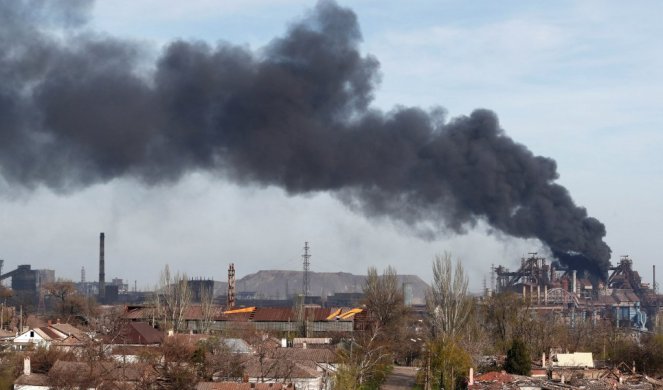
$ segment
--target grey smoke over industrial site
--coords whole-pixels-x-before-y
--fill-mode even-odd
[[[369,217],[385,217],[408,224],[414,232],[432,239],[450,231],[462,233],[483,219],[495,229],[514,237],[540,239],[564,264],[605,276],[611,252],[603,239],[606,233],[604,225],[575,204],[567,189],[555,182],[558,176],[555,160],[536,155],[507,136],[494,113],[481,108],[463,117],[447,118],[443,109],[398,106],[385,113],[370,105],[380,78],[378,59],[360,52],[361,34],[355,13],[332,2],[320,2],[303,18],[288,26],[286,33],[256,52],[238,44],[180,40],[168,43],[156,57],[142,45],[88,30],[84,21],[92,3],[81,0],[57,1],[57,6],[45,0],[0,0],[0,173],[9,185],[31,189],[44,186],[62,194],[122,177],[132,177],[148,185],[173,183],[188,173],[206,170],[233,182],[281,187],[291,195],[328,191],[350,207]]]

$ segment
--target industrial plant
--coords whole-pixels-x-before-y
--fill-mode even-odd
[[[311,248],[308,242],[304,243],[301,271],[261,271],[237,280],[235,262],[227,266],[227,281],[221,282],[205,277],[169,277],[153,291],[131,292],[119,277],[106,282],[106,235],[101,232],[98,243],[98,281],[86,281],[85,267],[81,269],[81,282],[67,282],[90,301],[102,304],[96,314],[78,309],[66,312],[65,297],[52,287],[64,281],[56,280],[54,270],[35,270],[29,265],[19,265],[16,269],[0,274],[2,280],[11,279],[11,289],[0,311],[0,333],[4,338],[0,344],[6,351],[29,353],[35,346],[83,352],[89,337],[82,329],[96,329],[93,336],[118,351],[129,346],[131,350],[152,351],[179,337],[192,345],[206,340],[211,335],[239,335],[254,343],[250,344],[242,338],[232,339],[243,344],[242,353],[252,358],[252,348],[259,348],[260,340],[268,340],[279,352],[314,354],[326,353],[324,360],[337,362],[346,342],[352,347],[354,341],[380,329],[376,310],[361,290],[368,277],[341,273],[321,276],[311,270]],[[647,343],[659,331],[660,313],[663,297],[657,294],[654,266],[651,284],[644,282],[629,256],[622,256],[605,276],[573,268],[531,253],[521,259],[519,268],[513,272],[504,266],[491,266],[490,285],[486,285],[484,294],[467,296],[482,314],[480,322],[490,319],[488,307],[496,296],[508,298],[508,311],[519,311],[527,316],[558,325],[572,333],[582,324],[596,330],[604,324],[638,345]],[[553,387],[569,378],[578,383],[599,381],[602,386],[627,380],[639,385],[648,380],[633,369],[619,371],[606,357],[605,346],[601,360],[594,361],[591,352],[564,352],[560,345],[552,344],[543,352],[541,362],[532,367],[531,375],[520,379],[534,388],[558,390],[567,388]],[[394,362],[407,365],[425,365],[425,324],[435,320],[439,307],[432,309],[424,295],[434,290],[415,276],[393,275],[399,278],[402,331],[409,335],[407,346],[392,345]],[[311,384],[298,389],[330,389],[335,370],[318,370],[307,379]],[[34,374],[26,368],[15,384],[47,383],[51,379]],[[494,382],[497,374],[478,375],[476,384],[472,385],[474,368],[470,368],[466,389]],[[110,337],[103,317],[114,311],[117,317],[118,334]],[[477,370],[495,370],[499,356],[478,359]],[[343,285],[355,285],[351,292],[323,284],[323,279],[345,278]],[[44,326],[26,325],[29,312],[34,317],[50,318]],[[60,323],[59,314],[66,314],[67,323]],[[534,348],[536,339],[529,339],[530,345]],[[57,364],[47,374],[57,372]]]
[[[655,329],[659,324],[663,297],[657,294],[654,265],[651,283],[644,282],[639,273],[633,269],[633,260],[628,256],[622,256],[618,264],[610,267],[606,278],[584,271],[580,272],[566,267],[557,261],[552,261],[531,252],[528,257],[523,257],[519,268],[513,271],[501,265],[491,267],[490,286],[486,286],[485,296],[507,292],[518,294],[529,307],[543,313],[552,313],[572,325],[579,320],[609,320],[616,326],[645,331]],[[227,281],[220,282],[209,278],[189,278],[188,285],[194,302],[201,302],[210,295],[214,302],[229,309],[237,307],[292,307],[303,295],[305,304],[321,307],[357,306],[362,301],[361,282],[354,281],[354,288],[342,290],[331,285],[326,293],[311,294],[312,285],[319,286],[319,280],[312,284],[310,266],[310,246],[305,242],[303,256],[303,271],[261,271],[252,277],[258,278],[261,272],[271,272],[269,279],[281,278],[285,281],[283,290],[270,289],[264,282],[238,283],[235,277],[235,263],[228,266]],[[131,290],[121,278],[113,278],[110,283],[106,282],[105,233],[99,234],[98,281],[86,281],[85,266],[81,270],[81,280],[74,283],[78,293],[95,299],[97,303],[135,305],[147,302],[153,292]],[[3,272],[4,261],[0,259],[0,280],[11,279],[11,301],[26,307],[36,307],[42,309],[50,296],[45,286],[56,281],[54,269],[33,269],[30,264],[19,265],[15,270]],[[423,305],[426,286],[419,278],[402,276],[402,285],[408,306]],[[291,281],[295,288],[288,288]]]
[[[642,330],[653,329],[658,325],[660,309],[663,303],[663,296],[658,295],[655,277],[655,267],[653,265],[652,284],[644,282],[638,272],[633,269],[633,260],[628,256],[622,256],[618,264],[609,268],[609,274],[606,280],[585,272],[581,275],[575,270],[566,268],[557,262],[550,262],[534,253],[530,253],[530,257],[522,258],[520,267],[514,272],[503,266],[491,267],[491,286],[487,289],[486,294],[509,292],[521,294],[523,301],[537,311],[554,313],[564,318],[571,325],[578,319],[609,320],[619,327],[630,327]]]
[[[364,276],[341,272],[335,273],[322,273],[310,271],[310,246],[306,241],[303,251],[303,269],[299,271],[260,271],[246,276],[240,280],[235,280],[235,263],[230,263],[227,270],[227,280],[218,281],[208,277],[186,277],[187,288],[191,293],[191,302],[198,303],[211,298],[215,304],[229,308],[240,307],[275,307],[290,308],[302,299],[305,304],[322,307],[358,306],[363,296],[362,291]],[[101,231],[98,242],[98,280],[88,280],[85,265],[81,269],[80,280],[72,283],[78,294],[93,299],[96,303],[111,305],[116,304],[135,305],[147,302],[159,291],[138,291],[135,280],[132,290],[123,279],[115,277],[108,282],[106,276],[106,235]],[[45,269],[32,269],[31,265],[20,265],[14,270],[2,273],[3,260],[0,260],[0,280],[11,279],[11,290],[7,289],[8,305],[22,306],[26,309],[34,308],[41,312],[45,311],[52,297],[48,287],[55,282],[63,280],[56,278],[55,270]],[[403,288],[407,305],[423,304],[427,284],[416,275],[399,275],[400,281]]]

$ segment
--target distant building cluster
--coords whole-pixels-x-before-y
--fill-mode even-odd
[[[630,327],[642,330],[653,329],[658,325],[660,311],[663,301],[655,289],[655,275],[651,286],[643,281],[638,272],[633,269],[633,261],[627,256],[623,256],[618,264],[611,268],[607,280],[602,280],[599,276],[589,274],[579,275],[576,270],[566,269],[534,254],[530,257],[522,259],[520,268],[512,272],[503,266],[493,267],[490,288],[486,288],[486,294],[510,291],[522,295],[522,299],[535,310],[559,315],[572,325],[577,319],[597,321],[609,320],[619,327]]]

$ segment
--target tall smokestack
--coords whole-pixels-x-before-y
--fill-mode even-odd
[[[103,232],[100,235],[99,259],[99,281],[98,285],[99,289],[99,298],[103,299],[105,296],[105,255],[104,250],[105,252],[104,244],[105,236]]]
[[[227,304],[227,309],[232,309],[235,305],[235,272],[234,263],[230,263],[228,271],[228,281]]]

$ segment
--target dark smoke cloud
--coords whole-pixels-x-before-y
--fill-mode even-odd
[[[0,0],[0,173],[8,183],[30,188],[46,186],[62,193],[119,177],[134,177],[148,184],[174,181],[193,169],[216,172],[238,182],[280,186],[291,194],[331,191],[348,205],[370,216],[381,216],[403,221],[417,230],[437,234],[450,230],[461,232],[483,219],[496,229],[516,237],[540,239],[566,264],[605,275],[611,251],[603,241],[606,228],[574,203],[567,190],[554,182],[558,177],[555,161],[535,155],[505,135],[493,113],[484,109],[447,121],[441,109],[426,111],[419,108],[398,107],[387,113],[369,107],[379,78],[377,60],[358,51],[361,35],[355,14],[330,2],[320,2],[308,16],[290,27],[284,37],[276,39],[258,53],[225,42],[212,46],[204,42],[174,41],[164,49],[153,67],[139,45],[92,33],[82,25],[91,3],[80,1],[59,1],[57,9],[48,9],[48,1]]]

